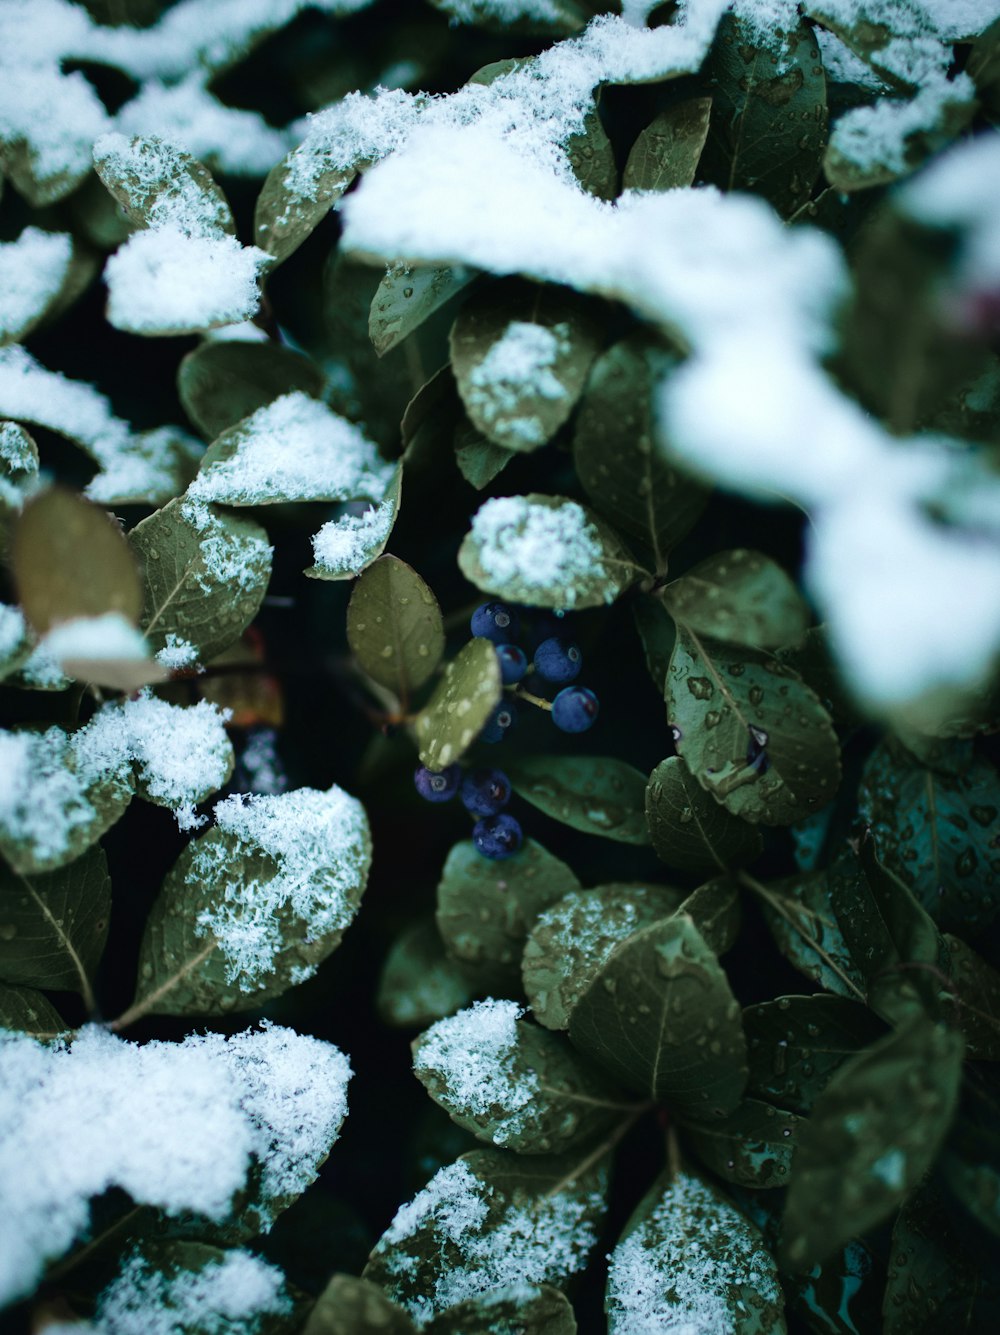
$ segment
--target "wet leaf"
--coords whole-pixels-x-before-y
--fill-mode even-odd
[[[658,693],[664,695],[667,672],[676,637],[675,624],[658,597],[640,596],[633,601],[632,610],[634,621],[642,644],[646,665]]]
[[[381,685],[395,692],[399,699],[405,701],[434,674],[444,650],[444,635],[441,611],[431,589],[414,569],[394,556],[384,554],[363,572],[352,592],[347,614],[347,636],[349,645],[363,671]]]
[[[585,114],[582,131],[566,140],[566,150],[571,169],[579,182],[588,193],[600,199],[612,200],[618,195],[618,174],[614,151],[603,125],[596,105]]]
[[[415,1335],[416,1327],[405,1310],[391,1301],[378,1286],[367,1280],[346,1274],[335,1274],[320,1295],[310,1313],[301,1335]]]
[[[758,830],[732,815],[696,782],[679,756],[673,756],[660,763],[650,775],[646,792],[646,815],[650,836],[656,853],[665,863],[682,871],[697,872],[723,871],[730,867],[752,862],[761,852],[763,843]]]
[[[666,691],[668,717],[675,732],[675,746],[700,784],[731,812],[753,823],[788,824],[829,803],[840,780],[840,750],[830,719],[813,692],[793,672],[768,655],[723,644],[680,626],[668,673]]]
[[[429,768],[439,770],[460,759],[476,739],[502,697],[499,662],[492,641],[473,638],[447,666],[443,677],[425,708],[416,716],[415,727],[421,762]]]
[[[514,451],[495,444],[479,433],[465,418],[456,425],[454,436],[455,460],[464,479],[479,491],[483,489],[517,456]]]
[[[257,246],[275,258],[272,269],[289,257],[311,234],[354,180],[360,164],[342,167],[329,161],[323,151],[308,138],[271,169],[265,180],[255,206],[254,223],[254,239]]]
[[[527,837],[517,855],[497,862],[482,858],[470,840],[457,843],[448,855],[437,890],[437,925],[449,954],[475,969],[475,976],[480,986],[504,990],[519,988],[519,963],[524,940],[541,911],[570,891],[579,889],[579,881],[571,869],[534,840]]]
[[[202,343],[184,357],[178,369],[177,378],[178,395],[187,414],[204,437],[210,441],[254,412],[284,394],[299,391],[320,399],[324,386],[323,376],[313,362],[288,347],[272,342],[208,340]]]
[[[613,524],[655,572],[665,571],[667,553],[689,531],[705,507],[710,492],[703,482],[692,478],[666,459],[656,440],[653,396],[658,386],[677,365],[677,358],[647,334],[634,334],[602,353],[592,366],[574,428],[574,463],[580,482],[594,507]]]
[[[569,756],[536,756],[520,758],[508,763],[506,771],[517,794],[547,815],[578,830],[617,841],[634,844],[647,844],[650,839],[644,808],[646,778],[641,772],[619,760],[608,757]]]
[[[714,953],[720,956],[732,948],[738,936],[741,919],[740,898],[736,883],[727,876],[719,876],[699,886],[684,898],[677,912],[690,916],[705,942]]]
[[[725,1181],[756,1189],[786,1187],[798,1133],[804,1119],[756,1098],[745,1098],[731,1114],[719,1119],[681,1122],[685,1144],[690,1147],[704,1165]]]
[[[813,1107],[811,1116],[801,1128],[784,1218],[785,1251],[791,1268],[802,1272],[830,1256],[856,1234],[862,1234],[888,1217],[933,1163],[953,1117],[958,1096],[962,1059],[962,1039],[919,1015],[909,1023],[844,1063]]]
[[[382,968],[376,1000],[377,1010],[384,1023],[401,1028],[422,1028],[466,1006],[476,992],[471,973],[446,954],[444,944],[432,918],[422,918],[401,932],[389,950]]]
[[[955,1003],[951,1016],[953,1024],[962,1033],[968,1057],[978,1060],[1000,1061],[1000,974],[960,938],[945,933],[943,940],[949,964],[950,991]]]
[[[102,956],[108,933],[111,907],[111,885],[105,853],[96,845],[66,866],[43,874],[20,874],[3,868],[0,872],[0,982],[28,987],[78,992],[90,1004],[93,998],[92,980]]]
[[[42,1041],[54,1038],[67,1030],[67,1026],[57,1011],[42,993],[31,988],[10,986],[0,983],[0,1028],[28,1034]]]
[[[700,636],[706,636],[731,644],[760,649],[771,649],[796,643],[803,637],[809,623],[809,611],[791,579],[777,564],[763,554],[745,549],[735,549],[709,558],[663,589],[660,596],[674,620]]]
[[[916,96],[897,114],[906,127],[902,135],[880,136],[873,128],[865,135],[839,137],[835,128],[823,158],[823,171],[829,184],[843,194],[888,184],[912,172],[928,159],[948,146],[970,125],[975,115],[976,103],[967,84],[944,85],[941,95],[930,98]],[[862,140],[859,152],[856,139]]]
[[[842,934],[831,902],[828,873],[826,869],[797,875],[769,883],[762,898],[764,915],[778,948],[795,967],[827,991],[844,998],[864,1000],[864,978],[857,968]]]
[[[710,96],[683,101],[665,109],[640,133],[629,154],[623,177],[623,189],[664,191],[693,185],[709,129],[712,101]]]
[[[200,235],[215,233],[235,235],[236,227],[225,195],[205,166],[184,150],[155,136],[135,136],[127,143],[122,136],[116,135],[114,145],[104,148],[100,141],[94,155],[95,170],[105,186],[135,226],[143,228],[178,219],[179,225],[191,227],[190,220],[196,216]]]
[[[681,913],[632,934],[610,954],[570,1013],[569,1033],[573,1044],[624,1085],[657,1102],[664,1102],[680,1117],[707,1118],[723,1116],[739,1104],[746,1082],[746,1050],[739,1009],[723,971],[689,916]]]
[[[483,1297],[466,1300],[448,1309],[424,1328],[427,1335],[467,1335],[471,1331],[488,1331],[503,1335],[513,1335],[516,1331],[529,1332],[533,1335],[575,1335],[577,1325],[572,1307],[562,1291],[547,1285],[537,1287],[517,1283],[506,1290],[498,1289]]]
[[[904,1201],[894,1225],[883,1308],[885,1335],[923,1335],[933,1329],[976,1330],[974,1313],[982,1279],[942,1195],[932,1186],[924,1185]]]
[[[369,320],[369,335],[376,352],[380,357],[396,346],[436,311],[464,289],[476,276],[476,271],[462,267],[408,266],[404,262],[389,266],[377,289],[371,305]]]

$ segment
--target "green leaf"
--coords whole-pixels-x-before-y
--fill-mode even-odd
[[[519,1332],[528,1332],[532,1335],[575,1335],[577,1327],[573,1309],[565,1295],[557,1289],[547,1285],[537,1287],[514,1283],[508,1290],[500,1289],[478,1298],[466,1300],[449,1308],[424,1328],[426,1335],[467,1335],[471,1331],[489,1331],[493,1335],[515,1335]]]
[[[900,130],[885,132],[885,121],[872,123],[863,134],[856,121],[842,137],[835,127],[823,159],[824,173],[831,186],[844,194],[888,184],[908,174],[953,142],[973,121],[977,103],[964,82],[944,86],[948,90],[930,98],[917,95],[908,103],[895,103]]]
[[[140,523],[129,533],[129,541],[142,566],[143,582],[142,630],[156,650],[182,642],[192,645],[202,663],[208,661],[237,640],[256,615],[262,603],[270,576],[272,551],[262,527],[250,518],[178,497]]]
[[[502,697],[499,662],[494,645],[489,640],[474,638],[467,643],[447,666],[443,677],[427,705],[417,716],[414,724],[421,762],[430,769],[440,770],[460,759],[476,739]]]
[[[786,1256],[792,1268],[803,1272],[830,1256],[856,1234],[862,1234],[888,1217],[932,1165],[953,1117],[958,1097],[962,1060],[962,1038],[918,1015],[908,1024],[844,1063],[818,1100],[800,1132],[783,1224]]]
[[[952,981],[951,992],[955,1002],[952,1021],[963,1037],[967,1055],[974,1060],[1000,1061],[1000,974],[960,938],[945,934],[943,940],[949,964],[949,974]]]
[[[380,357],[395,347],[436,311],[469,285],[477,275],[475,271],[459,266],[410,266],[404,263],[389,265],[371,303],[369,322],[369,335],[376,352]]]
[[[121,135],[116,134],[99,141],[95,149],[94,161],[97,174],[133,224],[140,228],[175,223],[189,234],[209,235],[214,233],[236,235],[236,226],[224,194],[208,170],[189,153],[155,136],[137,136],[128,141]]]
[[[676,639],[676,627],[659,598],[654,596],[640,596],[632,602],[633,617],[642,645],[647,668],[658,693],[663,695],[665,691],[666,675]]]
[[[90,848],[69,865],[46,874],[26,875],[0,868],[0,982],[52,990],[67,990],[79,993],[91,1005],[93,1001],[92,982],[107,940],[111,907],[111,883],[103,850],[99,846]]]
[[[1000,117],[1000,17],[976,38],[968,57],[966,71],[975,83],[980,105],[995,125]]]
[[[521,966],[524,988],[535,1018],[549,1029],[560,1030],[568,1028],[571,1010],[616,946],[636,931],[673,914],[683,901],[683,892],[664,886],[614,883],[586,890],[574,889],[540,913],[526,940]]]
[[[439,1172],[416,1198],[401,1210],[373,1250],[363,1276],[382,1286],[393,1300],[403,1304],[421,1326],[453,1305],[517,1283],[560,1285],[584,1265],[597,1240],[607,1186],[607,1154],[591,1148],[582,1154],[555,1156],[518,1156],[492,1150],[473,1150]]]
[[[437,890],[437,926],[449,953],[475,970],[474,976],[482,989],[517,987],[519,980],[519,961],[524,940],[541,911],[570,891],[579,889],[579,882],[571,869],[532,839],[527,838],[516,855],[498,862],[482,858],[471,841],[457,842],[448,855]]]
[[[609,1335],[631,1335],[638,1330],[687,1331],[724,1330],[732,1335],[785,1335],[784,1303],[776,1266],[757,1227],[731,1204],[718,1188],[684,1168],[662,1176],[639,1204],[609,1259],[609,1271],[605,1302]]]
[[[376,1007],[383,1022],[397,1028],[422,1028],[468,1005],[475,991],[468,972],[456,961],[448,957],[433,918],[422,918],[400,933],[387,953],[378,985]]]
[[[335,1274],[320,1295],[311,1311],[301,1335],[415,1335],[417,1329],[406,1311],[390,1300],[378,1286],[367,1280],[346,1274]]]
[[[760,895],[765,918],[779,950],[801,972],[827,991],[844,998],[864,1000],[864,978],[857,968],[842,934],[831,902],[828,873],[825,869],[800,874],[769,883]]]
[[[681,1122],[685,1144],[689,1146],[705,1166],[725,1181],[755,1189],[786,1187],[797,1138],[803,1119],[790,1112],[753,1098],[745,1098],[734,1111],[724,1118]]]
[[[711,872],[755,861],[764,846],[758,830],[732,815],[696,782],[682,759],[676,755],[661,762],[651,773],[646,791],[646,815],[650,836],[657,855],[671,867],[690,872]]]
[[[567,756],[535,756],[516,759],[506,765],[505,770],[516,793],[547,815],[577,830],[621,842],[640,845],[650,843],[644,808],[646,777],[625,762],[609,757]]]
[[[0,1028],[25,1033],[43,1041],[53,1039],[67,1030],[67,1026],[57,1011],[42,993],[31,988],[9,986],[0,983]]]
[[[428,471],[439,466],[453,448],[457,450],[460,433],[466,428],[471,431],[455,386],[451,365],[447,364],[422,384],[406,405],[399,427],[399,439],[407,471]]]
[[[618,193],[618,174],[614,150],[608,135],[604,129],[598,109],[595,105],[585,113],[582,131],[568,138],[565,147],[571,169],[585,191],[601,200],[614,200]]]
[[[955,771],[925,767],[884,743],[873,752],[865,768],[858,800],[859,816],[871,829],[885,867],[905,882],[928,913],[942,926],[967,935],[989,928],[1000,911],[1000,776],[988,760],[970,756],[967,764]]]
[[[662,191],[692,186],[708,133],[712,106],[711,96],[685,100],[665,109],[639,134],[629,154],[623,176],[623,189]]]
[[[599,1073],[584,1062],[563,1037],[518,1017],[521,1012],[516,1003],[489,1000],[438,1022],[412,1043],[414,1073],[434,1100],[461,1127],[482,1141],[526,1155],[562,1153],[594,1139],[636,1108]]]
[[[705,638],[680,626],[665,685],[668,715],[675,732],[675,747],[701,785],[734,814],[756,824],[779,825],[797,821],[831,800],[840,779],[840,749],[829,716],[813,692],[793,672],[768,655]]]
[[[886,1028],[863,1005],[838,996],[789,996],[747,1007],[742,1016],[748,1043],[749,1071],[748,1095],[805,1115],[845,1060],[883,1036]]]
[[[361,516],[347,514],[324,525],[312,540],[317,562],[303,572],[309,578],[336,581],[351,578],[359,575],[381,556],[389,540],[402,504],[403,464],[399,462],[380,502],[367,508]]]
[[[861,721],[861,715],[856,704],[845,685],[832,652],[827,627],[823,625],[809,628],[799,643],[781,648],[776,655],[780,661],[793,670],[817,696],[832,719],[842,729],[850,733]]]
[[[323,375],[309,359],[287,347],[273,342],[258,343],[241,340],[208,340],[183,357],[177,372],[178,394],[186,413],[205,438],[210,441],[254,412],[284,394],[299,391],[320,399],[324,386]]]
[[[690,916],[705,942],[714,953],[721,956],[734,945],[738,935],[741,918],[739,893],[735,882],[726,876],[719,876],[699,886],[684,898],[677,912]]]
[[[752,190],[766,199],[784,216],[789,216],[808,199],[819,173],[827,137],[826,85],[818,46],[812,27],[802,22],[784,35],[779,56],[776,35],[766,47],[755,42],[755,19],[725,16],[720,25],[707,67],[713,94],[711,124],[699,168],[699,178],[727,190]]]
[[[942,965],[947,965],[943,943],[935,925],[902,882],[879,863],[871,835],[865,835],[857,857],[848,846],[830,868],[830,900],[839,927],[855,965],[866,981],[868,1005],[883,1019],[895,1025],[924,1010],[936,1015],[940,1007]]]
[[[934,1326],[942,1330],[977,1330],[975,1308],[981,1285],[981,1274],[942,1195],[931,1185],[923,1185],[903,1202],[893,1228],[883,1309],[885,1335],[922,1335]]]
[[[809,611],[792,580],[776,563],[761,553],[744,549],[735,549],[710,557],[663,589],[660,596],[674,620],[696,634],[756,649],[771,649],[799,642],[804,635],[809,621]]]
[[[655,571],[665,571],[667,553],[689,531],[705,507],[710,492],[703,482],[689,476],[665,458],[658,444],[655,429],[654,396],[656,389],[677,364],[677,358],[647,333],[636,333],[612,346],[594,362],[581,402],[574,433],[574,463],[579,480],[595,508],[613,525]]]
[[[275,258],[272,270],[290,256],[311,234],[354,180],[360,163],[342,166],[329,162],[324,151],[308,138],[272,168],[265,180],[255,206],[254,223],[254,244]]]
[[[666,1102],[676,1115],[700,1118],[726,1115],[739,1104],[746,1082],[746,1048],[738,1006],[721,967],[688,914],[679,914],[636,932],[616,947],[590,982],[570,1014],[569,1032],[572,1042],[622,1084],[657,1102]]]
[[[459,550],[458,562],[464,576],[481,591],[534,607],[579,610],[611,603],[635,582],[642,572],[613,529],[576,502],[563,497],[531,494],[524,496],[494,498],[481,506]],[[538,553],[543,547],[546,551],[545,567],[538,566]]]
[[[14,530],[12,556],[14,576],[23,612],[36,631],[42,634],[63,621],[115,612],[134,624],[141,609],[141,591],[135,560],[117,523],[106,511],[63,487],[53,487],[26,503]]]
[[[441,612],[434,594],[424,580],[406,563],[391,555],[383,555],[364,571],[353,589],[347,613],[347,636],[349,645],[363,671],[405,701],[434,674],[444,650],[444,634]]]
[[[454,434],[454,444],[455,460],[464,479],[478,490],[484,489],[516,456],[514,451],[495,444],[479,433],[464,417],[456,426]]]
[[[600,345],[600,330],[578,295],[563,289],[510,280],[493,284],[474,294],[463,306],[453,326],[450,338],[452,365],[459,393],[473,425],[493,443],[518,452],[532,452],[553,437],[573,410]]]
[[[225,811],[225,821],[187,845],[166,878],[148,918],[140,952],[137,993],[129,1014],[209,1015],[247,1008],[278,996],[305,979],[335,950],[360,905],[371,861],[371,842],[366,818],[360,804],[335,787],[325,792],[305,788],[275,796],[251,798],[247,806],[216,805],[216,819]]]
[[[4,680],[19,670],[36,648],[36,641],[20,609],[8,604],[0,603],[0,681]]]

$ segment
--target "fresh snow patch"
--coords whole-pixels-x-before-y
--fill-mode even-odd
[[[168,632],[166,636],[166,645],[155,654],[156,661],[164,667],[172,671],[196,667],[198,663],[198,651],[196,647],[181,636],[174,632]]]
[[[190,497],[190,489],[181,505],[180,516],[198,532],[203,573],[199,577],[204,591],[209,592],[220,584],[235,584],[242,588],[257,588],[270,569],[273,548],[264,538],[243,533],[234,534],[207,503]]]
[[[72,239],[69,234],[48,232],[28,226],[14,242],[0,243],[0,342],[13,341],[22,336],[42,315],[61,290],[69,271],[72,255]]]
[[[566,348],[570,332],[568,325],[559,324],[550,328],[528,322],[512,321],[484,357],[469,373],[467,395],[470,407],[476,410],[482,420],[515,449],[542,445],[546,437],[542,423],[532,409],[537,399],[555,401],[566,397],[567,391],[552,369]]]
[[[105,661],[114,660],[142,661],[150,656],[150,647],[141,632],[120,613],[110,612],[98,616],[73,618],[56,626],[44,636],[42,642],[51,656],[62,665],[81,660]]]
[[[524,496],[492,498],[484,503],[473,518],[471,529],[478,562],[492,583],[503,585],[515,580],[527,589],[562,589],[567,607],[571,607],[576,597],[576,585],[583,579],[603,579],[607,576],[602,561],[602,546],[596,529],[579,503],[567,501],[553,507],[536,504]]]
[[[396,506],[392,498],[387,498],[376,506],[368,506],[360,515],[346,514],[323,525],[312,539],[315,561],[319,570],[325,573],[348,574],[357,575],[371,561],[373,553],[386,544],[396,515]]]

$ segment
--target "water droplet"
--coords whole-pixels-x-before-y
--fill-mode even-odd
[[[0,927],[0,940],[7,942],[11,941],[17,936],[17,928],[15,924],[2,924]]]
[[[713,688],[711,683],[708,679],[701,677],[689,677],[687,681],[688,688],[692,695],[699,700],[704,700],[710,698],[713,693]]]

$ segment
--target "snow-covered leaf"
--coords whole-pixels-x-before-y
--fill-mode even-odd
[[[69,234],[44,231],[32,226],[24,229],[15,241],[0,243],[0,345],[18,341],[30,332],[59,298],[71,276],[73,256],[72,238]]]
[[[360,506],[325,524],[312,538],[315,564],[303,572],[311,579],[342,580],[358,576],[381,556],[389,539],[401,506],[403,467],[399,464],[387,486],[382,499],[376,504]]]
[[[506,1288],[497,1289],[477,1298],[468,1299],[445,1310],[425,1328],[429,1335],[461,1335],[470,1330],[489,1330],[500,1335],[521,1331],[531,1331],[533,1335],[576,1335],[577,1325],[573,1308],[564,1293],[550,1285],[531,1285],[517,1282]]]
[[[430,769],[441,770],[460,759],[474,742],[502,698],[499,662],[493,642],[475,637],[447,665],[443,676],[430,700],[417,716],[414,725],[421,762]]]
[[[173,227],[189,237],[214,237],[224,234],[235,235],[235,225],[225,196],[206,168],[189,154],[153,136],[127,138],[119,132],[101,137],[94,146],[94,162],[98,175],[134,225],[143,228]]]
[[[647,844],[650,838],[643,808],[647,777],[625,762],[609,757],[565,756],[531,756],[512,761],[505,767],[515,792],[550,817],[587,833],[630,844]]]

